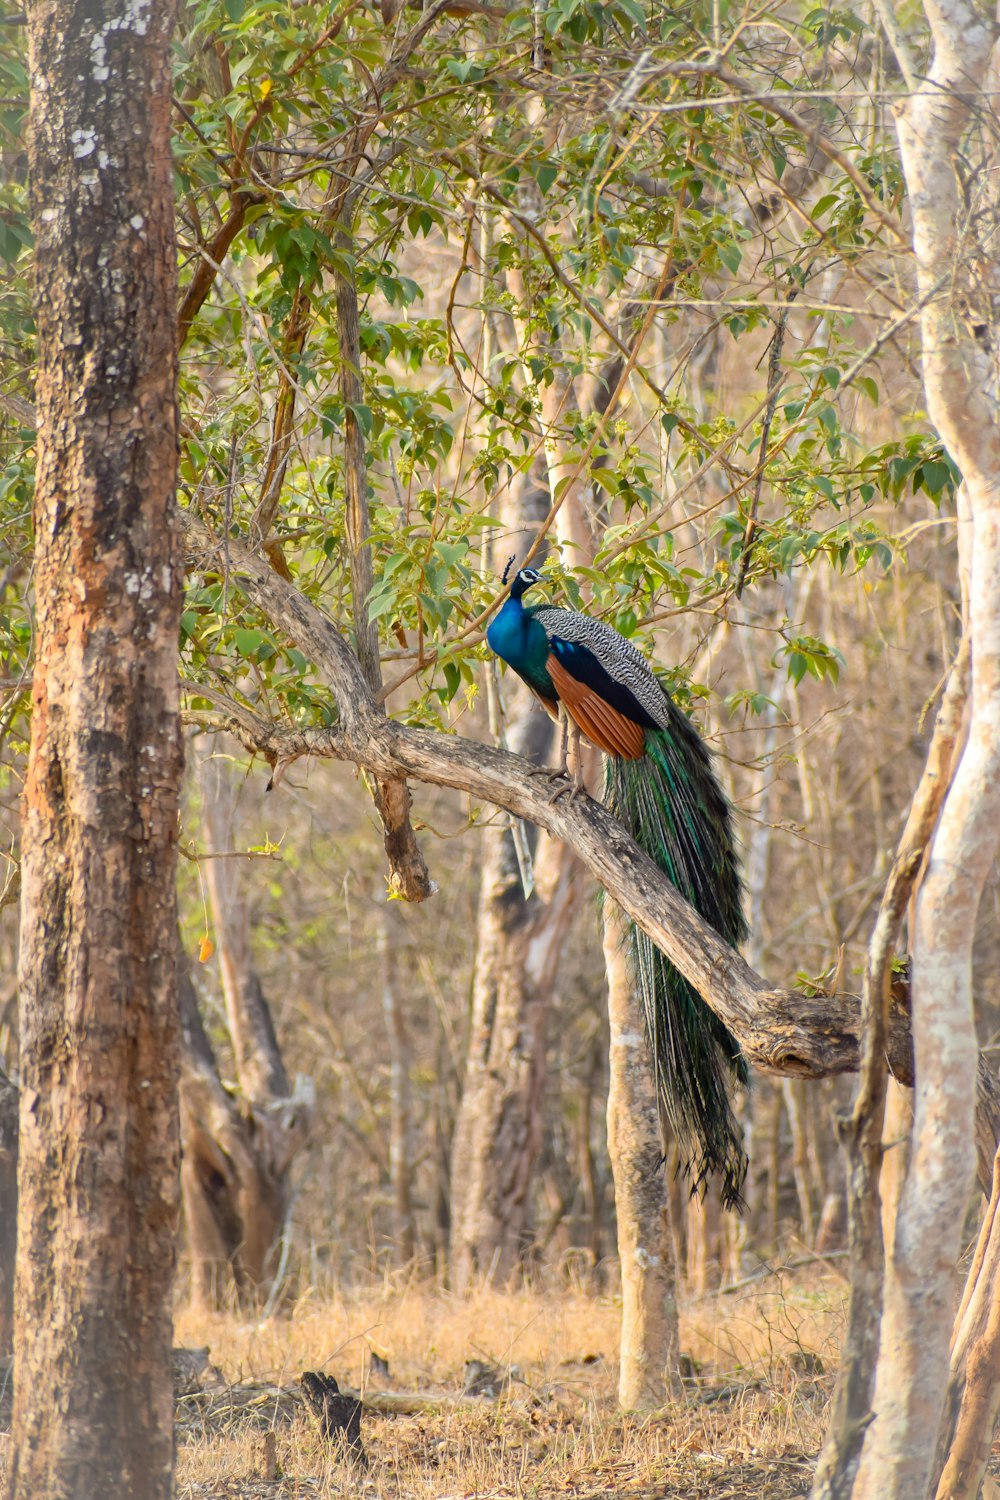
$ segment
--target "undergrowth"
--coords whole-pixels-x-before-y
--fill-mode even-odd
[[[181,1500],[280,1500],[353,1494],[423,1500],[616,1494],[682,1500],[787,1500],[808,1492],[812,1461],[822,1439],[843,1317],[844,1283],[827,1275],[808,1280],[775,1279],[733,1294],[700,1299],[682,1312],[683,1389],[658,1412],[623,1415],[616,1401],[618,1301],[575,1291],[482,1289],[465,1299],[404,1281],[370,1290],[304,1296],[288,1314],[259,1322],[244,1316],[179,1310],[177,1343],[209,1346],[221,1389],[261,1386],[252,1408],[232,1406],[231,1418],[211,1426],[178,1423],[178,1495]],[[406,1393],[415,1399],[405,1414],[363,1413],[367,1469],[334,1450],[299,1403],[281,1397],[307,1368],[334,1375],[343,1388]],[[469,1360],[496,1370],[501,1390],[496,1398],[462,1396]],[[388,1376],[374,1373],[373,1354],[388,1362]]]

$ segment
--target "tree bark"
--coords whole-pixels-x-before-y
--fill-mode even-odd
[[[349,548],[354,629],[359,663],[370,691],[379,693],[382,683],[377,626],[369,619],[368,603],[374,580],[367,484],[366,446],[359,411],[364,399],[362,376],[358,293],[355,275],[347,270],[354,249],[351,235],[342,226],[336,237],[341,260],[335,271],[341,397],[344,408],[345,531]],[[375,778],[372,788],[373,799],[383,826],[384,845],[390,866],[390,890],[394,896],[418,903],[436,892],[410,820],[411,795],[402,778]]]
[[[0,1360],[9,1355],[13,1347],[13,1297],[15,1265],[17,1197],[18,1094],[0,1063]]]
[[[607,976],[611,1047],[607,1121],[609,1156],[613,1167],[622,1291],[619,1402],[623,1410],[644,1411],[662,1406],[679,1381],[679,1332],[674,1255],[667,1177],[663,1167],[663,1148],[654,1083],[640,1011],[634,995],[627,954],[626,925],[616,907],[607,901],[604,913],[604,951]]]
[[[181,1112],[184,1149],[182,1179],[194,1301],[207,1306],[224,1305],[234,1290],[239,1301],[251,1305],[271,1292],[292,1193],[291,1166],[308,1139],[313,1111],[312,1081],[301,1076],[290,1084],[264,992],[250,952],[247,912],[235,852],[237,790],[228,758],[200,751],[198,759],[203,833],[207,856],[204,867],[236,1078],[234,1091],[222,1086],[212,1048],[202,1028],[186,955],[179,954],[184,1053],[181,1086]]]
[[[16,1383],[8,1490],[11,1500],[78,1500],[82,1496],[167,1500],[172,1492],[171,1298],[178,1203],[175,863],[182,751],[177,666],[182,558],[174,495],[176,456],[176,274],[169,128],[172,3],[161,0],[130,8],[97,0],[85,7],[32,4],[28,16],[31,82],[30,164],[38,337],[39,456],[35,502],[37,637],[31,745],[24,798],[20,998],[19,1252],[15,1298]]]
[[[1000,1154],[995,1162],[993,1187],[955,1327],[951,1358],[951,1367],[938,1452],[942,1459],[947,1455],[936,1489],[936,1500],[977,1500],[990,1454],[1000,1403],[1000,1202]]]
[[[377,912],[376,942],[378,950],[383,1008],[389,1057],[389,1101],[390,1105],[389,1166],[395,1216],[394,1237],[397,1264],[410,1266],[415,1254],[415,1229],[412,1184],[412,1094],[410,1082],[411,1045],[406,1022],[400,978],[402,969],[401,952],[407,936],[401,913],[393,912],[393,904],[382,901]]]
[[[541,1097],[545,1071],[548,1013],[557,981],[558,962],[575,905],[573,861],[565,849],[548,849],[548,873],[540,866],[537,873],[544,895],[523,896],[519,869],[509,830],[488,833],[481,890],[469,1057],[452,1153],[451,1278],[456,1290],[465,1291],[478,1273],[505,1278],[520,1263],[529,1237],[531,1180],[541,1141]]]
[[[963,644],[949,676],[922,775],[909,810],[866,955],[863,998],[865,1022],[860,1083],[851,1114],[836,1121],[846,1158],[848,1185],[848,1226],[852,1258],[847,1330],[827,1437],[814,1474],[813,1500],[845,1500],[852,1492],[867,1431],[872,1418],[872,1391],[879,1355],[885,1266],[880,1185],[888,1072],[884,1055],[893,988],[891,962],[899,926],[911,897],[951,779],[953,764],[961,746],[967,694],[968,650]]]
[[[960,571],[967,584],[967,634],[971,650],[969,732],[936,829],[915,908],[912,939],[912,999],[916,1081],[911,1166],[903,1189],[885,1281],[883,1335],[873,1403],[876,1416],[865,1442],[855,1494],[868,1500],[898,1500],[927,1492],[947,1380],[954,1270],[973,1167],[973,1084],[977,1056],[972,1003],[972,945],[981,894],[995,856],[1000,828],[1000,410],[996,390],[996,259],[991,235],[997,209],[992,171],[982,173],[982,197],[970,214],[955,161],[978,101],[995,36],[993,21],[963,0],[926,0],[935,53],[926,85],[905,101],[897,117],[900,150],[911,210],[921,315],[923,378],[929,414],[963,475],[958,522]]]

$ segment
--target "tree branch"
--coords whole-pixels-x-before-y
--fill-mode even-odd
[[[530,821],[567,844],[607,892],[664,952],[736,1036],[748,1060],[765,1073],[818,1079],[859,1069],[861,1022],[859,997],[814,995],[776,987],[760,975],[701,918],[605,808],[585,796],[552,800],[551,785],[539,777],[537,766],[507,752],[453,735],[411,728],[387,719],[372,695],[356,657],[333,622],[244,545],[231,538],[226,543],[231,581],[312,660],[338,699],[340,721],[331,728],[289,728],[277,725],[234,701],[215,723],[273,764],[307,755],[350,761],[381,779],[409,778],[452,787]],[[995,1144],[1000,1133],[1000,1085],[982,1060],[979,1067],[976,1142],[981,1183],[990,1191]],[[908,1087],[915,1081],[908,1010],[897,1002],[887,1015],[886,1057],[893,1076]],[[183,521],[189,552],[212,559],[223,545],[200,519],[185,511]]]
[[[765,1071],[803,1077],[820,1077],[857,1070],[860,1002],[778,989],[757,973],[703,921],[605,808],[586,797],[551,799],[551,789],[532,764],[506,752],[459,737],[406,727],[385,718],[373,697],[356,658],[335,625],[248,548],[231,538],[227,544],[230,580],[309,656],[337,696],[341,718],[333,728],[288,729],[233,703],[225,727],[272,764],[307,754],[351,761],[380,778],[411,777],[434,784],[447,785],[527,819],[571,846],[601,885],[650,936],[734,1032],[751,1062]],[[913,1081],[908,1018],[897,1008],[890,1017],[887,1051],[892,1072],[904,1084]],[[183,518],[189,548],[201,557],[212,556],[222,545],[189,511]]]
[[[195,317],[211,291],[217,270],[233,242],[243,227],[248,209],[265,201],[263,194],[242,188],[233,193],[231,212],[206,247],[209,255],[200,257],[184,295],[178,314],[178,344],[183,347]]]

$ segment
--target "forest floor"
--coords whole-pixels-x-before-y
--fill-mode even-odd
[[[466,1300],[405,1282],[371,1291],[301,1299],[290,1314],[263,1322],[180,1310],[177,1344],[209,1347],[210,1364],[178,1400],[178,1500],[309,1500],[350,1494],[378,1500],[511,1500],[619,1495],[647,1500],[786,1500],[805,1495],[822,1438],[844,1316],[845,1284],[831,1270],[801,1280],[779,1277],[689,1302],[681,1316],[686,1375],[684,1393],[652,1416],[624,1417],[616,1403],[619,1308],[616,1298],[568,1290],[481,1291]],[[334,1375],[343,1390],[364,1391],[363,1464],[323,1436],[300,1391],[299,1376],[308,1369]],[[478,1376],[486,1394],[468,1394],[470,1376]],[[378,1374],[371,1354],[385,1359],[389,1371]]]

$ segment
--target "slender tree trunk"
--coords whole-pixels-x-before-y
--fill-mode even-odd
[[[451,1276],[455,1290],[465,1290],[477,1273],[506,1277],[522,1259],[530,1236],[530,1185],[541,1141],[541,1103],[545,1069],[548,1011],[557,986],[558,962],[575,903],[572,857],[562,848],[549,847],[550,876],[541,866],[536,873],[549,899],[524,898],[519,867],[509,831],[487,834],[480,903],[469,1059],[453,1147],[452,1188]]]
[[[20,994],[19,1251],[15,1299],[16,1386],[8,1490],[11,1500],[167,1500],[172,1492],[171,1302],[178,1202],[176,939],[175,874],[179,787],[182,764],[177,663],[182,552],[174,496],[176,457],[176,280],[169,128],[172,4],[159,0],[130,8],[94,0],[84,8],[35,3],[29,8],[32,203],[38,336],[39,459],[35,503],[37,634],[31,747],[24,798]]]
[[[234,1291],[240,1301],[253,1304],[271,1291],[292,1194],[292,1164],[310,1136],[314,1093],[311,1079],[300,1076],[290,1085],[267,1000],[250,953],[246,899],[240,883],[240,861],[231,857],[238,847],[237,788],[228,757],[201,750],[197,753],[203,833],[208,858],[204,867],[236,1078],[234,1091],[222,1086],[213,1050],[202,1027],[186,955],[181,955],[181,1008],[184,1042],[181,1106],[184,1152],[182,1179],[194,1301],[209,1306],[224,1304]]]
[[[357,283],[354,274],[345,268],[354,251],[354,242],[342,219],[336,238],[342,261],[335,271],[338,343],[341,364],[340,389],[344,410],[345,529],[349,549],[354,631],[359,664],[370,689],[378,694],[382,683],[377,625],[369,619],[368,603],[373,584],[373,571],[365,438],[358,411],[364,400]],[[419,903],[437,890],[431,879],[410,820],[411,796],[404,780],[375,778],[372,783],[373,800],[383,825],[384,844],[390,867],[390,888],[395,896]],[[350,210],[343,208],[344,219],[350,219]]]
[[[678,1381],[679,1339],[675,1266],[667,1181],[663,1166],[663,1146],[647,1044],[628,966],[626,927],[618,908],[608,899],[605,903],[604,949],[608,986],[611,1041],[608,1107],[608,1142],[614,1177],[623,1299],[619,1388],[619,1402],[624,1410],[650,1410],[663,1405]]]
[[[861,1075],[852,1113],[837,1120],[838,1134],[846,1156],[848,1192],[848,1230],[851,1249],[851,1284],[846,1332],[827,1436],[815,1471],[812,1492],[814,1500],[844,1500],[852,1494],[873,1409],[872,1394],[879,1356],[884,1284],[891,1272],[886,1263],[882,1227],[881,1181],[887,1077],[885,1045],[892,994],[891,962],[898,931],[939,815],[961,739],[966,700],[967,654],[963,649],[952,668],[937,718],[925,765],[902,832],[869,943],[864,975],[863,1006],[866,1018]]]
[[[546,840],[538,848],[533,895],[524,896],[522,863],[528,850],[524,824],[510,829],[494,828],[485,831],[468,1059],[453,1141],[451,1169],[451,1280],[455,1290],[466,1290],[476,1275],[508,1276],[523,1259],[531,1238],[531,1186],[542,1138],[548,1013],[557,990],[559,959],[578,896],[572,855]],[[524,554],[548,508],[545,465],[538,464],[503,493],[500,508],[505,527],[504,553]],[[508,674],[502,687],[507,702],[506,741],[509,748],[543,765],[552,747],[552,724],[529,693]],[[492,338],[483,339],[487,364]],[[494,728],[498,733],[504,728],[497,713]],[[521,839],[520,858],[514,839]]]
[[[709,1193],[703,1196],[697,1194],[688,1196],[685,1206],[686,1230],[686,1283],[690,1293],[703,1295],[719,1284],[723,1233],[723,1211],[716,1195]]]
[[[882,1167],[880,1185],[883,1241],[891,1245],[900,1200],[909,1167],[909,1146],[913,1120],[913,1091],[890,1078],[888,1082],[882,1144]]]
[[[409,1068],[411,1049],[403,1003],[400,956],[407,934],[401,913],[395,913],[389,903],[382,902],[378,911],[377,940],[381,974],[383,1008],[390,1062],[390,1115],[389,1160],[395,1219],[394,1234],[397,1263],[406,1266],[413,1262],[415,1251],[415,1232],[412,1193],[411,1124],[412,1106]]]
[[[927,82],[899,109],[897,129],[912,218],[921,314],[923,379],[929,413],[964,477],[959,496],[959,551],[971,658],[969,732],[941,811],[915,907],[912,938],[912,1007],[916,1081],[910,1170],[903,1188],[885,1280],[883,1331],[873,1405],[876,1416],[865,1442],[855,1494],[859,1500],[900,1500],[925,1493],[931,1473],[947,1378],[954,1271],[974,1166],[973,1103],[977,1055],[972,1002],[972,947],[981,893],[996,854],[1000,817],[1000,409],[997,397],[997,268],[992,236],[996,218],[995,172],[982,172],[973,214],[955,162],[990,60],[994,27],[986,13],[960,0],[929,0],[925,7],[935,47]]]
[[[815,1224],[813,1210],[813,1197],[808,1149],[807,1119],[808,1086],[804,1081],[787,1079],[782,1081],[783,1100],[788,1118],[792,1141],[792,1168],[799,1209],[799,1235],[807,1245],[812,1245],[815,1237]]]

